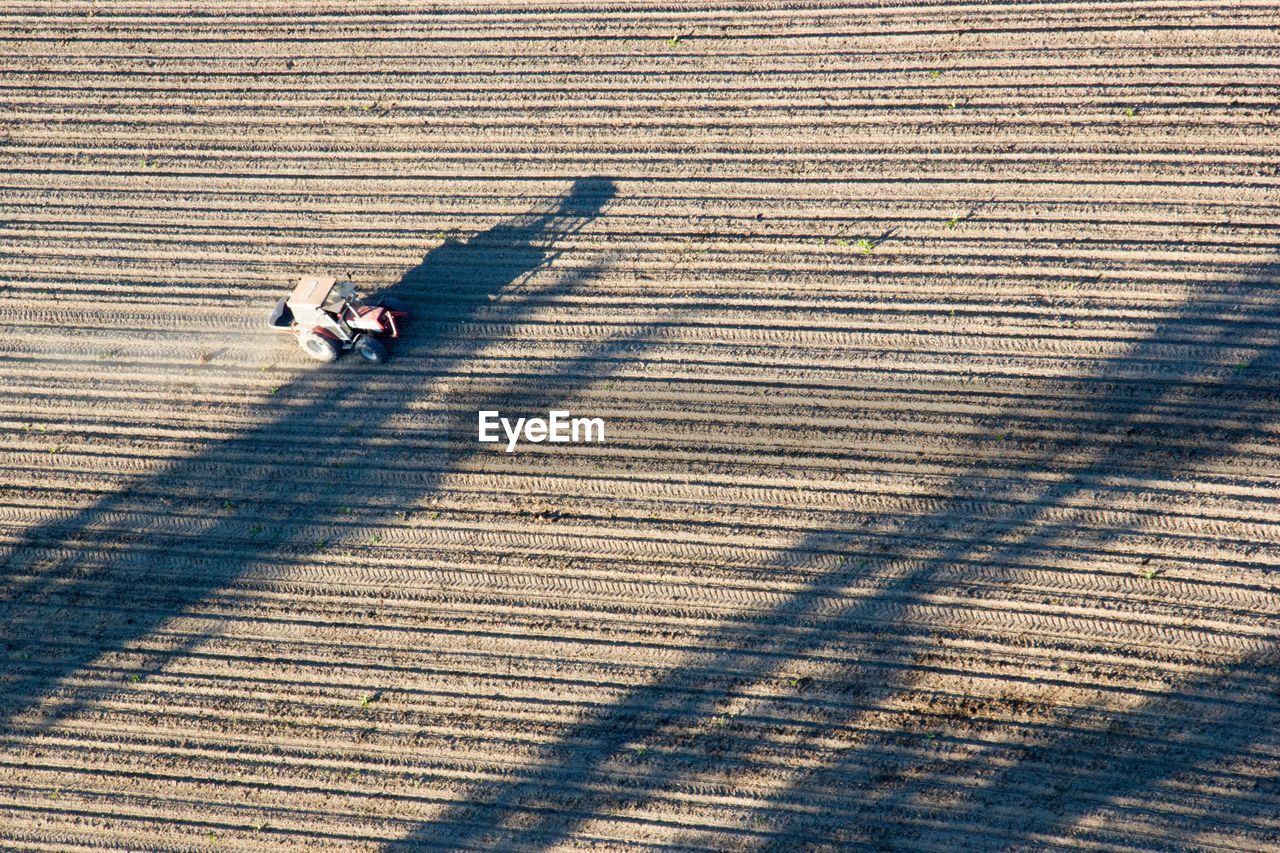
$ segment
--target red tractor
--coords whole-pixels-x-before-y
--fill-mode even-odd
[[[295,334],[302,349],[316,361],[334,362],[343,351],[354,349],[362,358],[372,363],[382,363],[388,358],[388,351],[385,341],[399,337],[399,322],[408,317],[408,313],[390,299],[380,299],[373,304],[366,304],[356,297],[353,285],[349,282],[338,283],[335,278],[311,276],[301,279],[291,295],[279,299],[267,322],[270,328]]]

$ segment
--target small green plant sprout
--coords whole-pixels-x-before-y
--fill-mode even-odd
[[[367,708],[373,700],[375,702],[376,696],[372,693],[363,693],[360,699],[360,706],[363,708]]]
[[[933,78],[939,78],[942,74],[942,70],[938,69],[934,69],[929,72],[929,76]]]
[[[65,447],[61,445],[56,445],[48,448],[48,454],[57,454],[62,453],[65,449]]]
[[[963,219],[963,216],[959,215],[955,215],[945,221],[945,226],[949,229],[955,229]]]
[[[371,545],[376,545],[380,543],[381,539],[380,535],[374,534],[369,537],[368,543]]]
[[[1236,371],[1244,371],[1250,366],[1250,362],[1247,360],[1241,360],[1236,366]]]
[[[1148,580],[1153,580],[1160,574],[1161,570],[1154,568],[1150,568],[1145,571],[1143,577]]]
[[[224,500],[221,506],[222,510],[227,511],[231,511],[235,509],[235,503],[229,500]]]
[[[317,549],[321,549],[325,548],[328,544],[329,540],[325,538],[320,538],[316,540],[314,547]]]
[[[849,245],[849,241],[846,239],[840,238],[842,239],[835,239],[835,245],[844,247]]]
[[[667,45],[674,47],[679,45],[682,40],[682,36],[678,33],[677,33],[670,36],[666,41]]]
[[[128,680],[132,683],[139,683],[141,680],[141,675],[137,673],[132,673],[134,674],[130,674]]]
[[[208,840],[211,842],[216,842],[217,838],[217,834],[211,830],[207,835]]]
[[[868,238],[860,238],[856,244],[856,248],[864,255],[870,255],[876,247],[876,243]]]
[[[1137,112],[1137,108],[1132,106],[1124,109],[1124,115],[1127,117],[1134,117]]]
[[[263,524],[253,524],[250,529],[250,535],[257,535],[263,532]]]

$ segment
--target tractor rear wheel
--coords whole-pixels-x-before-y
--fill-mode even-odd
[[[338,358],[340,351],[339,345],[333,340],[314,331],[307,331],[299,334],[299,343],[303,350],[312,358],[321,362],[333,362]]]
[[[378,364],[385,362],[388,356],[388,351],[385,345],[378,339],[366,336],[359,339],[356,343],[355,348],[357,353],[368,362]]]

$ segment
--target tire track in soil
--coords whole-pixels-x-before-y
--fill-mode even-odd
[[[932,575],[959,560],[981,556],[984,561],[1013,561],[1027,550],[1072,535],[1077,519],[1041,521],[1036,512],[985,519],[982,533],[941,548],[852,604],[821,612],[857,575],[833,570],[774,609],[720,634],[731,638],[729,650],[699,657],[587,717],[528,779],[476,793],[477,802],[457,806],[403,842],[405,848],[446,840],[456,846],[553,847],[570,839],[594,812],[644,808],[646,798],[697,766],[688,761],[652,759],[629,778],[625,797],[594,800],[591,790],[610,777],[638,742],[650,751],[689,734],[684,721],[723,719],[745,688],[778,677],[780,662],[804,657],[810,638],[779,634],[775,626],[818,620],[823,644],[865,623],[935,625],[938,641],[966,633],[965,619],[941,623],[904,605]],[[867,812],[834,810],[798,820],[784,819],[795,810],[778,808],[784,826],[768,843],[775,850],[817,846],[877,845],[887,849],[918,842],[930,848],[950,844],[1001,849],[1010,844],[1036,845],[1121,793],[1138,794],[1188,766],[1183,762],[1246,750],[1260,742],[1280,744],[1268,722],[1278,714],[1263,703],[1220,698],[1194,706],[1184,695],[1230,684],[1218,675],[1189,679],[1164,696],[1137,707],[1116,709],[1105,726],[1090,718],[1077,730],[1069,717],[1056,721],[1064,732],[1044,745],[971,756],[958,762],[957,778],[986,766],[1011,768],[972,796],[966,833],[952,819],[917,838],[899,822],[915,791],[907,775],[898,787],[861,804]],[[1026,468],[1062,474],[1037,496],[1036,504],[1053,508],[1066,503],[1094,480],[1139,457],[1169,478],[1200,452],[1191,450],[1172,460],[1141,446],[1145,437],[1067,464],[1065,473],[1053,454],[1026,462]],[[895,767],[878,754],[881,739],[843,746],[809,773],[812,786],[842,786],[876,772],[892,779],[908,772],[912,762]],[[1245,345],[1256,365],[1280,366],[1280,298],[1239,319],[1241,328],[1253,331],[1242,340],[1233,328],[1221,331],[1211,349]],[[1101,433],[1131,433],[1170,392],[1170,384],[1123,388],[1128,393],[1119,416],[1107,418],[1107,399],[1097,399]],[[875,561],[892,564],[898,549],[919,553],[916,534],[933,526],[952,527],[956,510],[947,507],[928,519],[891,532],[892,542],[879,546]],[[1280,651],[1272,640],[1235,659],[1231,643],[1214,653],[1255,677],[1280,685],[1276,664]],[[1127,750],[1113,745],[1116,727],[1140,715],[1159,715],[1173,736]],[[1244,424],[1230,414],[1198,425],[1206,431],[1226,429],[1229,444],[1250,439],[1275,422],[1277,398],[1262,396],[1270,409]],[[1207,401],[1266,391],[1229,375],[1225,380],[1201,382],[1200,399]],[[1147,350],[1163,345],[1161,329],[1107,367],[1106,375],[1123,375],[1147,360]],[[1060,773],[1044,756],[1069,757],[1069,775],[1046,796],[1022,794],[1049,772]],[[711,694],[682,690],[692,675],[723,671],[735,676]],[[856,656],[834,670],[808,669],[803,679],[832,685],[858,672]],[[1018,795],[1022,808],[996,831],[990,819],[990,808]],[[955,492],[995,461],[993,457],[955,479]],[[736,752],[732,734],[716,734],[715,751]],[[838,524],[822,543],[823,550],[841,548]],[[1207,730],[1220,735],[1215,742],[1184,745],[1192,732],[1203,742]],[[887,656],[907,673],[916,658]],[[896,686],[908,698],[914,681],[905,674]],[[1253,271],[1258,280],[1270,280],[1276,265]],[[793,551],[803,553],[815,545],[803,539]],[[860,551],[862,543],[852,536],[844,547]],[[1173,712],[1193,708],[1189,722]],[[1122,529],[1103,529],[1104,536],[1120,537]],[[792,795],[786,787],[775,799],[784,802]],[[1017,761],[1021,754],[1035,757],[1024,766]],[[1201,369],[1189,363],[1188,380]],[[1014,413],[995,413],[999,422]]]

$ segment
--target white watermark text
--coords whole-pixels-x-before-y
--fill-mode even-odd
[[[507,453],[514,452],[521,439],[533,443],[602,443],[605,439],[605,421],[600,418],[572,417],[568,410],[549,410],[547,419],[536,417],[511,419],[504,417],[496,410],[483,410],[478,412],[478,441],[482,443],[500,443],[505,435]]]

